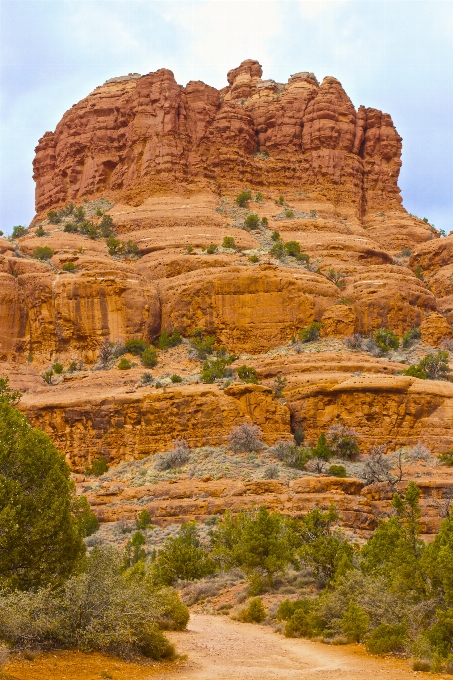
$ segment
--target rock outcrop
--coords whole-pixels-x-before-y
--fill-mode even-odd
[[[24,394],[20,407],[33,423],[48,433],[79,475],[102,455],[114,470],[148,460],[170,448],[175,439],[185,439],[192,451],[208,446],[207,457],[223,454],[231,428],[244,422],[258,424],[266,445],[304,435],[308,447],[334,424],[354,428],[364,457],[377,444],[389,451],[423,442],[429,449],[427,462],[410,470],[423,487],[423,522],[427,534],[436,529],[441,512],[433,506],[449,486],[449,470],[433,457],[453,448],[453,384],[448,380],[425,380],[402,374],[410,365],[441,348],[453,356],[453,236],[442,239],[434,227],[403,209],[398,184],[402,141],[387,113],[361,106],[356,110],[338,80],[327,76],[321,84],[311,72],[296,73],[284,84],[264,79],[259,62],[249,59],[228,73],[228,86],[218,90],[198,81],[179,86],[170,70],[110,79],[66,112],[54,132],[46,132],[37,146],[34,164],[37,215],[23,237],[0,240],[0,368]],[[102,521],[134,518],[139,508],[148,507],[154,521],[164,524],[264,503],[294,516],[335,501],[345,525],[356,531],[370,531],[389,510],[388,488],[365,486],[362,481],[283,471],[285,479],[262,478],[277,473],[260,467],[271,453],[265,448],[244,473],[241,461],[226,461],[204,480],[196,465],[170,479],[128,483],[109,477],[90,492],[88,480],[79,481]],[[118,363],[125,341],[136,338],[156,344],[161,333],[176,330],[185,338],[178,347],[157,350],[157,365],[143,365],[136,354],[126,353],[121,367]],[[222,378],[206,374],[215,355],[198,354],[190,344],[193,330],[215,337],[219,360],[232,355]],[[391,329],[401,338],[406,331],[418,327],[421,339],[390,353],[376,347],[371,338],[379,328]],[[301,329],[310,329],[310,343],[298,342]]]

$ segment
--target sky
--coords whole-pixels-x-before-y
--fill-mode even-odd
[[[248,58],[256,59],[263,65],[263,77],[286,83],[291,74],[301,71],[313,71],[320,81],[329,74],[339,79],[356,107],[362,104],[389,112],[403,141],[403,165],[399,181],[406,209],[448,232],[453,228],[453,0],[0,0],[0,230],[8,234],[16,224],[28,225],[34,215],[34,183],[32,179],[32,162],[37,141],[47,130],[54,130],[65,111],[109,78],[135,72],[145,74],[163,67],[173,70],[178,83],[184,85],[190,80],[201,80],[218,88],[227,85],[226,72]]]

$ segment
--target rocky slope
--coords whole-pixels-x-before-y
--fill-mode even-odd
[[[342,423],[356,429],[364,455],[376,443],[390,450],[424,441],[432,452],[431,465],[412,469],[440,499],[449,485],[449,469],[438,465],[434,456],[453,447],[453,383],[400,375],[403,370],[429,352],[453,347],[453,236],[443,238],[428,222],[407,213],[401,203],[398,181],[402,141],[388,114],[361,106],[357,111],[336,78],[326,77],[321,85],[311,73],[295,73],[285,85],[263,78],[259,62],[248,60],[228,73],[228,86],[219,91],[198,81],[180,87],[169,70],[111,79],[68,110],[54,132],[47,132],[39,142],[34,163],[37,214],[24,237],[0,240],[0,368],[24,394],[21,405],[33,423],[47,431],[78,473],[102,454],[111,465],[146,458],[168,449],[175,438],[185,438],[192,449],[224,446],[231,427],[245,420],[259,425],[268,446],[302,428],[308,445],[333,424]],[[353,492],[331,491],[329,478],[318,491],[298,479],[261,482],[259,466],[247,476],[238,469],[236,478],[218,468],[208,481],[185,472],[131,497],[127,484],[110,493],[111,477],[92,490],[91,501],[105,521],[129,517],[146,503],[158,521],[178,521],[260,501],[292,513],[333,498],[344,511],[343,522],[357,529],[370,528],[384,507],[356,480]],[[107,340],[121,344],[134,337],[154,342],[162,332],[177,328],[185,338],[198,326],[238,356],[231,368],[246,364],[255,368],[261,385],[200,382],[201,363],[187,343],[159,353],[151,384],[142,385],[140,359],[130,356],[136,367],[120,371],[115,361],[99,363],[100,347]],[[375,356],[363,347],[351,348],[345,340],[354,334],[370,335],[383,326],[399,334],[420,327],[421,338],[411,349]],[[321,322],[321,340],[304,345],[293,341],[300,330],[314,321]],[[281,243],[296,242],[307,257],[298,258],[274,249],[277,230]],[[68,210],[56,220],[47,211],[59,211],[71,202],[85,211],[79,223]],[[46,383],[40,375],[57,360],[66,369]],[[101,233],[104,214],[112,217],[114,244]],[[431,531],[441,510],[425,511],[426,531]],[[235,199],[243,189],[251,190],[250,199],[240,207]],[[275,395],[276,375],[286,378],[282,396]],[[36,259],[41,247],[50,249],[45,259]],[[169,380],[173,373],[183,378],[177,385]],[[247,228],[246,221],[251,214],[259,217]],[[79,477],[80,489],[90,485]],[[223,239],[234,238],[233,248]]]

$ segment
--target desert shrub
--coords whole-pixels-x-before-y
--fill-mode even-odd
[[[423,271],[420,265],[417,265],[414,270],[414,276],[420,280],[424,280]]]
[[[46,234],[45,230],[43,229],[42,225],[39,225],[35,231],[35,235],[39,237],[44,237]]]
[[[63,364],[62,364],[57,361],[52,365],[53,372],[57,374],[61,374],[63,372],[64,368]]]
[[[412,664],[412,668],[414,671],[423,672],[430,672],[431,668],[431,662],[427,660],[415,659]]]
[[[411,347],[415,341],[419,340],[421,336],[420,328],[412,328],[404,333],[402,337],[402,347],[407,348]]]
[[[246,607],[242,609],[238,616],[238,620],[243,622],[254,623],[260,623],[266,619],[267,614],[262,601],[260,597],[256,597],[251,599]]]
[[[209,254],[215,254],[218,250],[218,246],[215,244],[210,244],[206,249],[206,253]]]
[[[257,255],[253,255],[248,258],[248,260],[252,263],[258,263],[260,261],[258,256]]]
[[[335,456],[351,460],[355,458],[359,453],[359,448],[357,440],[357,434],[354,429],[341,424],[331,425],[328,431],[326,439],[329,448]]]
[[[311,612],[310,602],[307,607],[297,607],[291,617],[287,620],[284,631],[284,635],[287,637],[303,637],[310,638],[320,633],[321,631],[321,620]]]
[[[127,569],[146,559],[146,552],[143,547],[146,542],[144,535],[140,531],[136,531],[126,545],[124,553],[124,557],[123,568]]]
[[[407,638],[407,630],[404,624],[395,625],[382,623],[376,628],[372,632],[366,642],[366,648],[370,653],[378,655],[384,655],[393,652],[403,652]]]
[[[73,498],[72,509],[72,513],[79,525],[79,532],[81,536],[86,537],[90,536],[96,532],[99,527],[99,522],[96,515],[92,511],[90,506],[85,496],[84,495]]]
[[[269,512],[265,506],[249,511],[242,511],[233,517],[228,511],[212,532],[212,555],[220,564],[223,568],[228,569],[235,567],[241,568],[247,576],[251,584],[251,594],[257,594],[265,586],[271,584],[275,575],[282,572],[294,558],[292,528],[292,522],[277,512]]]
[[[64,226],[63,231],[67,233],[78,233],[79,230],[78,225],[72,222],[66,222]]]
[[[279,440],[271,449],[272,454],[278,459],[280,460],[290,467],[302,470],[305,469],[305,465],[312,457],[311,449],[307,447],[303,447],[296,445],[289,441]]]
[[[54,252],[51,247],[45,246],[40,246],[36,248],[35,248],[33,252],[33,256],[34,258],[42,261],[47,260],[48,260],[53,256]]]
[[[228,442],[231,449],[235,452],[252,452],[261,450],[263,447],[262,439],[263,434],[260,428],[256,424],[244,422],[240,424],[242,425],[234,426],[231,430],[228,437]]]
[[[381,328],[376,331],[374,338],[376,344],[379,348],[385,352],[387,352],[393,349],[398,349],[399,345],[399,340],[397,335],[391,330],[385,328]]]
[[[144,372],[146,373],[143,373],[140,380],[142,385],[149,385],[153,384],[154,380],[152,374],[148,372]]]
[[[257,192],[254,200],[257,202],[262,203],[264,198],[262,192]]]
[[[277,242],[281,240],[280,237],[280,235],[278,231],[274,230],[272,233],[271,238],[274,242]]]
[[[453,450],[452,450],[445,452],[441,453],[438,457],[438,460],[443,464],[452,467],[453,465]]]
[[[172,374],[170,377],[171,382],[174,383],[181,383],[183,379],[182,378],[180,375],[176,374]]]
[[[329,268],[327,275],[327,278],[340,288],[344,288],[344,279],[346,275],[344,272],[334,270],[333,268]]]
[[[249,383],[258,384],[258,379],[256,374],[256,370],[252,367],[247,366],[243,365],[237,368],[237,374],[240,379],[244,382]]]
[[[299,335],[299,339],[304,343],[312,342],[318,340],[320,337],[320,332],[322,324],[320,322],[312,321],[309,326],[300,330]]]
[[[238,206],[242,207],[246,207],[248,203],[252,198],[252,192],[249,190],[243,190],[236,198],[235,200]]]
[[[158,612],[157,621],[160,629],[165,630],[176,630],[178,631],[185,630],[190,617],[189,609],[181,600],[177,592],[171,588],[166,587],[159,590],[155,595],[156,608]]]
[[[151,518],[149,512],[145,509],[143,509],[137,514],[136,521],[136,525],[138,529],[146,529],[152,526]]]
[[[198,358],[201,360],[206,360],[208,356],[214,352],[214,347],[216,343],[216,337],[207,335],[203,328],[195,328],[190,335],[190,344],[197,354]]]
[[[285,200],[283,195],[280,195],[278,200],[276,202],[277,205],[284,205]]]
[[[190,450],[186,440],[184,439],[177,439],[173,441],[172,449],[164,453],[158,457],[155,464],[155,468],[160,471],[163,471],[175,468],[179,468],[189,461]]]
[[[246,229],[250,230],[254,230],[259,228],[260,219],[258,215],[253,213],[250,213],[245,220],[245,225]]]
[[[56,647],[79,649],[86,652],[97,651],[111,653],[128,658],[132,656],[141,655],[156,659],[173,658],[175,651],[158,627],[159,613],[159,594],[143,579],[129,579],[121,573],[121,556],[111,547],[95,547],[87,559],[85,571],[69,579],[58,591],[40,590],[36,592],[4,594],[0,597],[0,637],[7,639],[19,649],[40,645],[51,644]]]
[[[284,244],[284,248],[288,256],[296,257],[299,256],[301,251],[299,243],[295,241],[289,241]]]
[[[327,438],[324,432],[321,432],[318,438],[316,445],[312,449],[312,456],[316,463],[317,471],[321,473],[322,469],[323,463],[327,463],[334,455],[333,451],[330,447],[327,441]]]
[[[223,248],[233,249],[237,248],[233,237],[229,236],[225,236],[223,240],[222,245]]]
[[[49,369],[42,374],[42,376],[45,382],[49,384],[52,384],[52,377],[54,374],[54,373],[53,369]]]
[[[119,362],[118,365],[118,369],[123,370],[128,370],[132,368],[132,364],[131,363],[127,358],[123,357],[122,357]]]
[[[283,377],[283,376],[279,374],[275,377],[274,384],[274,396],[277,398],[281,398],[284,396],[283,391],[287,383],[287,378]]]
[[[127,340],[124,346],[126,351],[136,356],[141,356],[142,354],[149,346],[148,342],[146,340],[134,338],[134,339]]]
[[[289,209],[285,210],[285,217],[288,218],[293,218],[295,214],[293,210]]]
[[[5,588],[24,589],[38,588],[49,584],[56,585],[72,573],[85,550],[78,523],[73,513],[74,490],[68,466],[47,435],[39,429],[32,428],[25,417],[14,407],[20,397],[19,393],[9,390],[8,379],[0,379],[0,482],[1,543],[0,558],[0,585]]]
[[[177,329],[173,329],[171,333],[166,332],[168,331],[163,331],[159,337],[157,344],[160,349],[165,350],[179,345],[182,341],[182,337]]]
[[[110,360],[114,355],[114,346],[107,337],[102,342],[99,347],[99,359],[100,363],[103,367],[107,366]]]
[[[272,463],[267,466],[266,467],[263,472],[263,479],[278,479],[279,475],[279,468],[277,464],[273,463]]]
[[[302,263],[307,264],[309,263],[310,259],[309,255],[305,253],[298,253],[300,254],[296,255],[296,259],[297,261]]]
[[[13,227],[12,234],[12,238],[15,239],[21,238],[23,236],[27,233],[27,229],[20,225],[18,225]]]
[[[282,259],[286,254],[286,253],[283,242],[279,240],[277,241],[276,241],[274,246],[272,247],[270,251],[273,256],[277,259]]]
[[[72,262],[67,262],[62,265],[62,270],[66,272],[74,272],[76,269],[76,267],[74,263]]]
[[[141,361],[143,365],[148,368],[151,368],[157,365],[158,361],[157,355],[157,351],[152,347],[148,347],[141,353]]]
[[[264,217],[261,218],[261,225],[265,228],[269,227],[268,226],[268,218],[264,216]]]
[[[179,580],[186,580],[190,581],[202,578],[216,571],[216,565],[207,552],[201,545],[198,535],[198,531],[195,522],[182,524],[177,535],[166,540],[154,559],[151,567],[153,578],[165,585],[170,585]]]
[[[233,371],[227,367],[236,359],[235,355],[227,355],[226,353],[219,351],[216,357],[205,361],[203,363],[201,374],[201,378],[204,383],[214,383],[216,379],[221,379],[233,376]]]
[[[341,478],[346,478],[347,474],[346,472],[346,468],[342,465],[330,465],[328,471],[330,475]]]
[[[106,242],[107,248],[108,246],[108,251],[110,255],[115,255],[120,253],[121,251],[121,245],[122,247],[121,241],[116,238],[115,236],[111,235],[107,238]]]
[[[107,461],[105,457],[101,455],[99,458],[92,460],[91,466],[87,467],[85,471],[87,475],[94,476],[98,477],[104,474],[109,470],[108,466]]]
[[[354,642],[358,642],[362,641],[368,632],[370,619],[367,613],[353,601],[349,601],[348,608],[341,618],[341,625],[344,632],[348,639]]]
[[[345,339],[345,343],[348,348],[355,350],[362,350],[363,338],[360,334],[356,333],[351,336]]]
[[[82,206],[77,206],[79,207],[74,208],[72,213],[74,218],[77,222],[83,222],[85,219],[85,211]]]
[[[104,214],[98,226],[100,234],[103,238],[107,238],[111,235],[114,230],[114,225],[112,217],[110,215]]]
[[[52,210],[50,210],[47,214],[48,219],[51,224],[59,224],[61,221],[61,217],[58,211]]]
[[[451,370],[448,363],[449,353],[441,350],[434,354],[428,354],[415,365],[411,365],[407,370],[403,371],[403,374],[424,379],[437,380],[450,380],[450,376]]]

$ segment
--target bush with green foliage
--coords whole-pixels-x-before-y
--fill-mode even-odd
[[[183,339],[177,328],[174,328],[170,334],[166,331],[163,331],[159,337],[157,343],[159,349],[164,350],[180,345]]]
[[[157,365],[158,361],[157,352],[153,347],[148,347],[141,353],[141,361],[144,367],[151,368]]]
[[[86,497],[82,495],[83,496],[77,496],[73,498],[72,509],[72,513],[79,525],[79,532],[82,537],[88,537],[95,533],[99,527],[99,522],[95,513],[93,513]]]
[[[90,466],[86,467],[85,472],[87,475],[94,476],[98,477],[104,474],[109,470],[107,461],[105,457],[101,455],[100,457],[93,460]]]
[[[48,260],[52,257],[54,253],[53,249],[47,246],[38,246],[40,247],[35,248],[33,252],[33,257],[36,259],[43,261]]]
[[[289,467],[301,470],[304,470],[308,461],[312,459],[312,452],[310,448],[296,445],[289,441],[279,440],[276,445],[273,446],[271,450],[274,456]]]
[[[172,374],[170,377],[171,382],[174,383],[181,383],[183,379],[182,378],[180,375],[176,374]]]
[[[354,460],[358,456],[360,452],[357,439],[358,435],[354,429],[341,424],[335,424],[328,429],[326,440],[329,448],[333,455],[339,457],[350,460]]]
[[[64,226],[63,231],[67,233],[78,233],[79,230],[78,225],[72,222],[66,222]]]
[[[405,647],[407,640],[407,627],[404,623],[400,624],[390,624],[382,623],[372,631],[366,642],[366,648],[371,654],[380,655],[385,655],[393,652],[397,653],[401,653],[405,651]]]
[[[267,217],[265,216],[264,215],[261,219],[261,225],[264,226],[262,227],[267,229],[268,228],[268,224],[269,222]]]
[[[206,253],[209,254],[215,254],[218,250],[218,246],[215,244],[210,244],[206,249]]]
[[[406,375],[423,379],[436,380],[450,380],[451,370],[448,363],[449,355],[448,351],[440,351],[435,354],[428,354],[415,365],[412,365],[402,373]]]
[[[420,339],[421,333],[419,328],[411,328],[403,334],[402,339],[402,347],[406,349],[411,347],[416,341]]]
[[[272,233],[271,238],[274,242],[277,242],[281,240],[280,237],[280,235],[278,231],[274,230]]]
[[[252,198],[252,192],[249,190],[244,190],[240,193],[239,193],[235,200],[236,202],[239,207],[246,207],[248,203]]]
[[[75,262],[67,262],[62,265],[62,269],[63,271],[71,273],[76,271],[76,265],[73,263]]]
[[[215,345],[217,341],[215,336],[207,335],[204,329],[200,328],[196,328],[191,332],[189,341],[192,348],[196,351],[197,355],[200,360],[206,360],[209,355],[213,354]]]
[[[21,225],[17,225],[13,227],[12,233],[12,237],[13,239],[17,239],[22,237],[27,233],[27,229]]]
[[[140,531],[136,531],[126,545],[124,553],[124,559],[123,568],[126,569],[132,567],[138,563],[143,562],[146,558],[146,552],[143,547],[146,542],[144,535]]]
[[[399,340],[397,335],[391,330],[385,328],[381,328],[376,331],[374,338],[376,344],[382,351],[387,352],[393,349],[394,350],[398,349],[399,345]]]
[[[171,585],[180,580],[196,580],[215,572],[216,568],[215,563],[206,550],[201,546],[195,521],[181,525],[178,535],[166,539],[163,546],[154,558],[151,567],[153,578],[164,585]]]
[[[233,376],[233,369],[228,368],[235,359],[236,355],[228,355],[226,352],[218,351],[215,358],[207,359],[203,364],[201,374],[202,383],[213,383],[218,380]]]
[[[58,224],[60,223],[62,218],[58,211],[52,210],[50,210],[47,214],[48,219],[51,224]]]
[[[296,256],[296,260],[300,263],[307,264],[309,263],[310,259],[309,255],[305,253],[300,253],[300,254]]]
[[[241,511],[234,517],[228,511],[223,517],[221,521],[217,523],[212,533],[212,554],[215,560],[225,569],[239,567],[246,573],[251,585],[251,594],[257,594],[265,587],[271,585],[275,576],[283,571],[290,564],[294,562],[294,530],[292,521],[278,513],[269,512],[267,508],[263,506],[250,511]]]
[[[279,241],[276,241],[274,247],[273,245],[270,251],[271,253],[275,258],[280,260],[285,257],[286,253],[284,246],[283,241],[277,240]]]
[[[237,368],[237,374],[240,380],[246,383],[258,384],[258,379],[255,368],[244,365]]]
[[[288,210],[285,210],[285,217],[289,219],[293,218],[295,215],[294,211],[290,209],[286,209]]]
[[[263,434],[261,430],[257,425],[244,422],[239,425],[232,428],[228,436],[228,442],[231,449],[235,452],[248,452],[248,453],[261,450],[263,447],[262,439]]]
[[[130,353],[136,356],[141,356],[145,350],[149,347],[149,343],[143,339],[135,338],[126,341],[124,345],[126,352]]]
[[[30,425],[25,417],[15,407],[20,397],[19,392],[13,392],[9,387],[7,378],[0,378],[0,583],[3,588],[27,590],[49,585],[58,585],[73,572],[83,555],[85,550],[77,519],[73,513],[75,495],[69,467],[46,434]]]
[[[0,637],[8,640],[19,649],[42,646],[78,649],[85,652],[98,651],[128,658],[141,655],[158,660],[165,658],[172,659],[175,654],[173,646],[166,639],[159,626],[161,617],[171,620],[174,606],[166,594],[158,591],[149,580],[123,574],[121,554],[108,546],[100,548],[95,547],[87,558],[84,570],[66,581],[58,590],[42,589],[35,592],[0,594]],[[177,618],[181,619],[181,611],[176,611]],[[177,609],[181,610],[183,605],[179,603]]]
[[[115,255],[120,254],[122,246],[122,245],[121,241],[111,234],[107,239],[106,242],[107,247],[110,255]]]
[[[355,602],[351,600],[341,619],[341,626],[348,639],[353,642],[361,642],[365,637],[368,632],[370,620],[368,614],[359,606]]]
[[[453,467],[453,450],[452,450],[445,452],[441,453],[438,457],[439,462],[444,465],[451,467]]]
[[[240,621],[250,623],[262,623],[266,618],[267,614],[262,601],[260,597],[255,597],[248,602],[247,606],[242,609],[239,613],[237,619]]]
[[[331,476],[333,476],[341,478],[346,478],[347,476],[346,469],[343,465],[339,465],[333,464],[335,465],[330,465],[328,472]]]
[[[110,215],[104,214],[98,226],[99,232],[102,238],[107,238],[113,234],[115,228],[112,217]]]
[[[125,357],[121,357],[121,358],[117,366],[119,370],[128,370],[132,368],[132,365],[130,361]]]
[[[52,365],[53,372],[57,374],[61,374],[63,372],[64,368],[63,364],[62,364],[57,361]]]
[[[285,243],[284,244],[284,248],[288,256],[295,257],[299,256],[301,251],[299,243],[295,241],[289,241]]]
[[[231,249],[235,249],[236,247],[235,241],[233,237],[229,236],[225,236],[222,243],[222,247],[224,248]]]
[[[249,262],[254,263],[258,263],[260,261],[258,256],[257,255],[253,255],[248,258]]]
[[[321,322],[312,321],[309,326],[304,328],[299,331],[299,338],[301,342],[306,343],[315,341],[319,340],[320,336],[320,331],[322,326]]]
[[[136,525],[138,529],[142,529],[144,530],[149,528],[152,526],[151,517],[148,511],[149,510],[143,509],[138,514],[136,518]]]
[[[245,228],[248,230],[255,230],[259,228],[260,220],[259,216],[257,214],[251,213],[246,217],[245,222]]]
[[[35,231],[35,236],[40,237],[44,237],[46,234],[45,230],[43,229],[42,225],[39,225]]]

